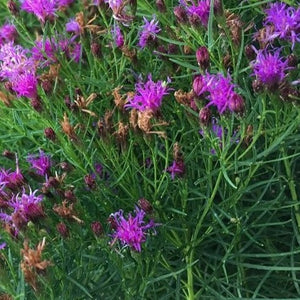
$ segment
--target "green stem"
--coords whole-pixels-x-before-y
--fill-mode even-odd
[[[300,211],[297,198],[297,194],[293,177],[289,160],[287,158],[285,159],[284,160],[284,164],[287,176],[289,189],[291,194],[292,199],[295,203],[295,215],[298,227],[299,232],[300,234]],[[285,150],[282,148],[283,155],[286,157],[287,156]]]

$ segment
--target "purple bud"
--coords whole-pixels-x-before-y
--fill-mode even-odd
[[[102,235],[103,235],[104,232],[102,224],[98,221],[94,221],[93,223],[92,221],[91,228],[94,234],[98,237]]]
[[[47,127],[49,128],[45,128],[44,133],[45,137],[50,140],[53,141],[55,140],[56,136],[55,132],[54,131],[51,127]]]
[[[61,222],[57,224],[56,227],[57,230],[62,237],[65,238],[69,237],[69,230],[65,224],[66,223]]]
[[[209,65],[210,57],[208,50],[205,46],[201,46],[196,52],[196,57],[198,64],[201,69],[205,70],[207,69]]]
[[[187,23],[188,19],[186,11],[182,6],[176,6],[174,9],[174,14],[176,18],[178,23],[183,23],[181,24]]]
[[[200,110],[199,115],[199,119],[201,124],[206,126],[210,123],[211,119],[211,112],[209,108],[208,107],[204,107]]]
[[[138,205],[142,210],[148,214],[154,213],[153,212],[153,208],[150,202],[144,198],[142,198],[138,200]]]
[[[229,109],[234,112],[238,113],[242,113],[243,112],[245,107],[244,100],[239,94],[233,93],[233,94],[229,100]]]
[[[200,76],[196,76],[194,79],[193,84],[193,90],[197,96],[200,96],[202,94],[204,86],[205,86],[205,84],[203,80],[203,78],[200,74]]]

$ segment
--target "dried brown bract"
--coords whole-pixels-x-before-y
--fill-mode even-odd
[[[95,117],[97,117],[97,115],[93,112],[92,111],[87,109],[90,104],[94,101],[97,96],[97,94],[95,93],[93,93],[89,95],[88,98],[85,99],[82,95],[78,94],[77,94],[75,102],[76,106],[83,112],[87,113],[92,116]]]
[[[2,92],[1,90],[0,93],[0,101],[2,101],[7,107],[11,106],[11,103],[13,99],[13,96],[11,94]]]
[[[70,124],[69,119],[66,114],[65,112],[64,114],[63,121],[61,121],[61,124],[63,132],[69,137],[71,141],[78,141],[78,138],[75,132],[75,127],[74,127]]]
[[[28,244],[28,240],[24,240],[24,249],[21,249],[21,255],[23,256],[23,260],[21,262],[21,268],[24,274],[25,279],[32,287],[36,292],[37,288],[37,274],[38,274],[43,271],[50,265],[51,265],[51,262],[46,260],[42,260],[42,251],[44,250],[45,244],[45,238],[43,238],[42,242],[41,242],[37,245],[36,250],[32,249],[30,249]]]
[[[117,108],[122,111],[124,110],[124,106],[126,102],[126,98],[125,100],[124,95],[122,95],[119,93],[122,87],[117,87],[113,90],[112,94],[114,98],[114,102]]]
[[[136,130],[138,125],[138,111],[136,109],[132,109],[130,112],[129,118],[129,122],[130,126],[134,129],[132,130]]]
[[[129,130],[129,126],[124,124],[123,122],[119,122],[118,125],[118,130],[113,134],[115,135],[118,142],[121,146],[123,148],[125,147],[127,139],[128,132]]]
[[[61,205],[59,205],[55,204],[53,208],[54,211],[60,216],[64,218],[72,219],[81,224],[84,222],[76,216],[76,213],[74,209],[74,203],[70,203],[66,200],[64,200]]]
[[[226,19],[226,23],[230,30],[233,43],[236,45],[240,45],[241,41],[243,23],[240,18],[237,14],[231,13],[228,11],[225,12]]]

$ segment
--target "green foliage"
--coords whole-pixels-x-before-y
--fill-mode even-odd
[[[218,15],[211,9],[207,29],[177,23],[173,10],[178,1],[166,0],[167,13],[158,12],[154,1],[138,0],[136,15],[130,26],[121,26],[129,51],[136,51],[137,56],[131,59],[113,44],[111,29],[116,21],[107,5],[84,7],[83,1],[78,1],[64,12],[59,12],[56,20],[41,27],[35,16],[22,12],[16,17],[9,15],[5,1],[1,1],[1,25],[9,17],[20,32],[16,43],[30,48],[34,45],[35,33],[49,37],[57,37],[56,32],[64,33],[65,22],[79,11],[83,11],[86,24],[96,15],[91,24],[98,25],[96,34],[87,29],[79,39],[83,48],[80,64],[68,59],[61,53],[58,58],[59,76],[54,79],[52,93],[46,93],[40,86],[38,92],[43,108],[40,112],[34,110],[26,98],[13,99],[9,106],[0,104],[0,150],[16,152],[27,183],[34,189],[42,190],[44,178],[32,175],[26,159],[29,153],[34,154],[41,148],[53,159],[52,176],[64,176],[63,161],[71,166],[59,188],[46,193],[43,203],[45,217],[35,223],[31,222],[14,238],[1,227],[1,239],[8,244],[0,253],[0,293],[11,295],[15,299],[253,299],[298,299],[300,295],[299,279],[300,263],[299,161],[300,157],[300,121],[299,96],[284,102],[278,93],[255,93],[252,88],[252,71],[243,49],[252,42],[254,31],[252,22],[260,27],[264,16],[262,11],[270,1],[223,1],[224,7],[231,13],[238,15],[243,22],[239,45],[233,44],[231,32],[224,14]],[[186,92],[191,90],[194,75],[201,73],[194,52],[201,46],[207,46],[210,53],[210,74],[230,73],[236,89],[246,102],[244,114],[226,113],[218,117],[218,125],[223,127],[222,141],[218,139],[209,127],[200,127],[198,113],[204,102],[196,98],[196,110],[175,100],[174,92],[180,89]],[[121,87],[119,94],[125,99],[127,93],[133,91],[139,75],[144,79],[150,72],[154,81],[172,79],[171,85],[172,91],[164,98],[159,114],[152,119],[152,131],[164,132],[165,138],[160,134],[151,134],[130,128],[124,142],[117,138],[119,122],[129,126],[129,110],[119,110],[114,103],[113,89]],[[151,216],[159,226],[149,233],[140,253],[111,242],[112,229],[106,219],[121,208],[125,213],[132,212],[140,198],[145,198],[152,204],[154,212]],[[42,258],[52,262],[48,268],[38,274],[38,287],[36,291],[26,282],[20,266],[24,241],[28,240],[32,249],[45,237],[46,243]],[[142,50],[136,46],[143,15],[149,19],[155,13],[162,29],[157,38],[161,46],[176,45],[178,50],[173,53],[155,53],[155,44]],[[78,200],[73,204],[78,220],[64,218],[53,211],[54,205],[60,205],[66,196],[62,192],[72,189]],[[179,143],[184,158],[185,174],[172,180],[166,169],[172,164],[174,143]],[[98,95],[85,110],[68,108],[65,102],[66,95],[75,103],[78,88],[86,100],[93,92]],[[95,172],[95,163],[102,163],[103,175],[96,176],[96,186],[91,189],[84,184],[84,177]],[[65,113],[75,130],[77,139],[71,139],[61,128]],[[111,128],[107,128],[108,135],[100,135],[100,124],[111,111]],[[105,233],[97,237],[91,230],[92,221],[101,221]],[[58,222],[65,222],[70,232],[69,237],[63,238],[56,229]],[[101,58],[93,56],[90,45],[93,41],[101,45]],[[0,160],[1,167],[14,170],[15,163],[3,156]],[[51,127],[57,134],[53,142],[43,135],[46,127]],[[228,53],[231,58],[230,70],[224,65],[223,58]],[[290,50],[288,42],[282,42],[283,52],[287,56]],[[292,72],[293,79],[299,79],[299,64]],[[299,56],[299,44],[295,45],[294,53]],[[50,67],[38,71],[40,76]]]

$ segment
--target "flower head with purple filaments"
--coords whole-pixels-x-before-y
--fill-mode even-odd
[[[112,34],[114,39],[115,45],[119,48],[123,47],[124,43],[124,38],[121,31],[119,26],[115,24],[112,30]]]
[[[43,210],[40,203],[43,199],[43,195],[36,196],[37,189],[33,193],[30,188],[29,195],[23,189],[22,195],[18,194],[11,199],[8,203],[9,206],[15,210],[10,214],[4,213],[0,213],[0,218],[6,223],[12,226],[15,230],[16,236],[19,230],[23,228],[30,220],[34,220],[35,218],[40,217],[44,215]]]
[[[201,76],[201,87],[197,91],[197,95],[200,96],[207,92],[208,94],[207,98],[210,100],[207,106],[211,106],[211,105],[215,106],[220,114],[223,114],[227,110],[232,110],[230,105],[232,96],[233,98],[237,94],[233,91],[235,86],[231,83],[231,78],[229,74],[226,78],[221,74],[211,75],[213,74],[206,74]]]
[[[174,160],[172,164],[165,170],[171,174],[172,181],[173,179],[174,181],[175,175],[180,176],[184,174],[185,169],[184,162],[182,161],[178,161]]]
[[[69,32],[75,33],[75,35],[80,35],[80,34],[82,30],[80,24],[73,18],[74,19],[70,19],[68,23],[66,23],[66,31]]]
[[[153,83],[151,73],[148,76],[148,80],[146,83],[138,82],[135,87],[136,91],[135,96],[131,99],[129,101],[124,107],[127,108],[133,108],[139,111],[152,110],[150,111],[156,112],[161,105],[163,96],[168,94],[168,90],[167,85],[170,81],[170,79],[166,82],[159,81]]]
[[[27,159],[27,161],[31,164],[31,168],[35,169],[37,174],[41,175],[42,176],[46,175],[49,173],[52,163],[50,157],[51,156],[45,155],[45,154],[41,149],[40,152],[39,157],[34,157],[33,155],[29,155]]]
[[[273,26],[274,30],[272,34],[267,37],[268,40],[272,40],[278,37],[282,39],[288,40],[292,42],[292,48],[294,48],[295,42],[300,42],[300,8],[296,9],[284,3],[278,2],[271,4],[269,8],[264,11],[267,15],[265,19],[265,25],[269,24]]]
[[[55,18],[57,9],[58,9],[58,4],[57,0],[24,0],[21,5],[21,9],[28,12],[33,14],[38,18],[40,22],[44,23],[49,19],[51,20]]]
[[[120,210],[110,216],[115,225],[115,231],[112,235],[113,239],[110,245],[113,245],[118,239],[123,246],[128,246],[137,252],[141,252],[141,244],[146,241],[146,234],[147,230],[154,227],[158,226],[151,218],[148,224],[145,224],[144,218],[146,214],[143,210],[136,207],[135,210],[135,214],[134,218],[130,212],[126,220],[123,214],[123,210]]]
[[[280,56],[280,48],[273,53],[262,50],[256,51],[257,55],[256,60],[252,62],[253,74],[264,84],[271,88],[279,84],[283,80],[285,76],[285,72],[289,69],[287,60],[284,61]]]
[[[158,21],[156,21],[155,15],[152,20],[150,22],[144,17],[143,16],[144,22],[144,24],[140,33],[139,41],[138,43],[139,47],[144,48],[145,48],[148,42],[150,41],[154,41],[156,38],[157,32],[158,34],[161,30],[158,25]]]

